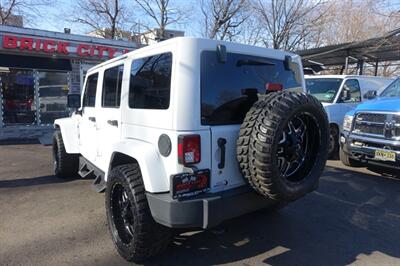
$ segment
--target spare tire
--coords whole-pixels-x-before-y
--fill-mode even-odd
[[[329,128],[327,116],[320,102],[312,96],[299,92],[284,91],[266,94],[259,99],[248,112],[241,126],[237,146],[237,157],[242,174],[250,186],[258,193],[278,201],[293,201],[316,189],[327,159],[327,154],[329,135]]]

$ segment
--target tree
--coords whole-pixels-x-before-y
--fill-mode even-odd
[[[381,41],[377,43],[375,47],[371,47],[366,50],[360,50],[366,60],[364,67],[364,74],[375,75],[375,63],[379,61],[378,75],[389,76],[400,73],[399,61],[383,62],[378,59],[368,59],[368,51],[378,49],[388,41],[383,36],[384,34],[400,27],[400,17],[397,6],[388,0],[369,0],[361,1],[343,0],[339,2],[329,2],[329,11],[324,17],[324,22],[319,24],[317,28],[318,35],[318,40],[308,40],[308,48],[338,44],[342,43],[355,42],[377,37],[381,38]],[[347,73],[356,75],[359,70],[357,64],[358,62],[350,59]],[[325,73],[330,73],[335,72],[340,74],[342,66],[330,69]]]
[[[317,1],[311,0],[299,0],[295,1],[291,0],[255,0],[253,3],[253,8],[260,24],[265,30],[263,37],[263,43],[267,46],[271,46],[275,49],[294,50],[303,45],[304,47],[304,41],[308,38],[315,32],[315,28],[319,25],[320,21],[324,17],[327,12],[327,8],[321,8],[323,3],[321,0]]]
[[[0,25],[5,25],[12,24],[12,20],[15,19],[14,15],[20,15],[25,19],[29,21],[33,20],[36,17],[41,14],[40,7],[47,6],[51,4],[51,0],[0,0]]]
[[[240,26],[240,27],[235,31],[240,33],[234,38],[234,40],[244,44],[253,45],[264,46],[263,37],[265,33],[265,29],[260,25],[259,26],[259,22],[257,18],[253,16],[249,16]]]
[[[358,41],[380,36],[385,33],[400,27],[400,18],[398,15],[397,10],[393,11],[389,7],[383,0],[367,0],[359,2],[348,0],[341,0],[343,1],[330,3],[329,14],[325,16],[326,22],[321,26],[319,30],[321,33],[321,41],[320,45],[330,45],[349,42]]]
[[[203,36],[212,39],[228,40],[232,41],[236,36],[240,35],[240,27],[248,17],[248,14],[246,13],[249,0],[201,0],[201,10],[203,17],[203,27],[204,29]]]
[[[123,28],[124,19],[127,12],[126,8],[124,4],[124,0],[78,0],[76,3],[76,7],[74,11],[72,22],[80,23],[90,27],[99,35],[105,38],[110,39],[115,39],[120,32]]]
[[[184,22],[187,17],[186,13],[183,7],[173,6],[171,5],[170,0],[134,0],[142,10],[145,16],[148,16],[151,22],[145,24],[144,27],[151,32],[152,28],[148,25],[156,25],[159,31],[158,34],[159,34],[158,39],[162,40],[167,38],[166,34],[166,30],[168,26]]]
[[[8,24],[11,17],[18,4],[16,0],[11,0],[7,1],[1,1],[0,4],[0,23],[1,25],[5,25]]]

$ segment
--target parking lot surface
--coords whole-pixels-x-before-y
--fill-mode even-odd
[[[150,265],[213,265],[217,264],[246,265],[270,264],[275,265],[340,265],[353,263],[360,265],[400,265],[400,180],[377,175],[363,168],[354,169],[347,168],[336,161],[329,161],[324,173],[318,190],[275,213],[259,212],[251,214],[229,221],[212,231],[198,231],[185,233],[177,236],[169,249],[162,255],[146,263]],[[98,194],[89,188],[92,180],[63,180],[52,176],[51,147],[36,145],[1,145],[0,150],[0,265],[129,265],[115,252],[106,224],[103,194]]]

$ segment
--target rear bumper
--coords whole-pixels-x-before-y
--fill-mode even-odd
[[[377,165],[388,168],[396,169],[400,169],[400,152],[399,150],[400,146],[397,142],[391,141],[386,141],[378,139],[367,137],[361,137],[346,133],[342,133],[340,140],[340,145],[342,149],[348,156],[354,160],[359,161],[365,164]],[[382,161],[374,159],[376,150],[381,150],[383,149],[392,152],[396,153],[396,162]],[[387,146],[395,148],[397,149],[391,149],[383,148]],[[355,143],[361,143],[365,146],[360,145],[356,145]]]
[[[147,193],[147,197],[149,205],[153,218],[159,223],[172,228],[197,228],[199,227],[204,229],[213,227],[228,219],[232,218],[261,209],[273,205],[273,201],[267,198],[254,193],[248,186],[243,186],[220,193],[207,193],[194,199],[184,200],[180,201],[172,199],[169,193],[165,193],[157,194]]]

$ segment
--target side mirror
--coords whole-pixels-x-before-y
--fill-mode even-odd
[[[377,97],[377,91],[375,90],[369,90],[364,94],[364,98],[369,99],[373,99]]]
[[[67,99],[67,106],[70,108],[77,109],[81,107],[81,99],[80,94],[68,94]]]

